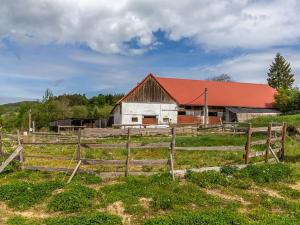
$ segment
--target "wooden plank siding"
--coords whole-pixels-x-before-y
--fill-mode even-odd
[[[168,103],[174,103],[174,101],[163,89],[153,78],[149,77],[148,79],[139,86],[122,101],[127,102],[138,102],[145,103],[149,102]]]

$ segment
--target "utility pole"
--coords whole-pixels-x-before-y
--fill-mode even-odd
[[[208,122],[208,92],[207,88],[205,88],[204,97],[204,126],[206,129]]]

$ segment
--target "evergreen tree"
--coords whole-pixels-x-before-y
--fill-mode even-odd
[[[288,63],[280,53],[277,53],[275,58],[274,61],[270,67],[267,80],[269,85],[274,88],[278,89],[281,88],[286,89],[291,88],[294,82],[294,75],[291,70],[290,63]]]

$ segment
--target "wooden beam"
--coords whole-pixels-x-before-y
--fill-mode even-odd
[[[22,146],[18,146],[14,152],[4,161],[0,167],[0,173],[3,172],[3,171],[10,162],[21,152],[23,148]]]
[[[172,135],[172,140],[170,146],[170,170],[172,177],[173,180],[175,180],[174,169],[174,162],[176,142],[176,131],[174,126],[171,131]]]
[[[266,164],[268,162],[269,150],[271,145],[272,131],[272,125],[271,122],[268,126],[267,137],[267,144],[266,142],[267,148],[265,152],[265,160]]]
[[[281,144],[280,159],[283,160],[285,155],[285,146],[287,131],[287,123],[285,122],[282,127],[282,135]]]
[[[82,161],[80,160],[79,160],[75,168],[67,182],[68,185],[70,183],[77,172],[80,166]]]
[[[3,150],[3,143],[2,140],[3,142],[2,137],[2,127],[0,127],[0,155],[3,155],[4,151]]]
[[[209,146],[207,147],[204,146],[200,147],[175,147],[175,150],[192,151],[244,151],[245,149],[245,147],[243,146]]]
[[[249,156],[251,149],[252,133],[252,128],[250,123],[248,128],[247,135],[247,139],[245,147],[245,164],[248,164],[249,162]]]
[[[127,143],[127,154],[126,165],[125,172],[125,176],[129,176],[130,159],[131,147],[131,129],[129,128],[128,127]]]

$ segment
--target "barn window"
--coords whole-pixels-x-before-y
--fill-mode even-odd
[[[133,122],[138,122],[138,117],[132,117],[131,120]]]
[[[208,115],[211,116],[217,116],[217,112],[209,112]]]

